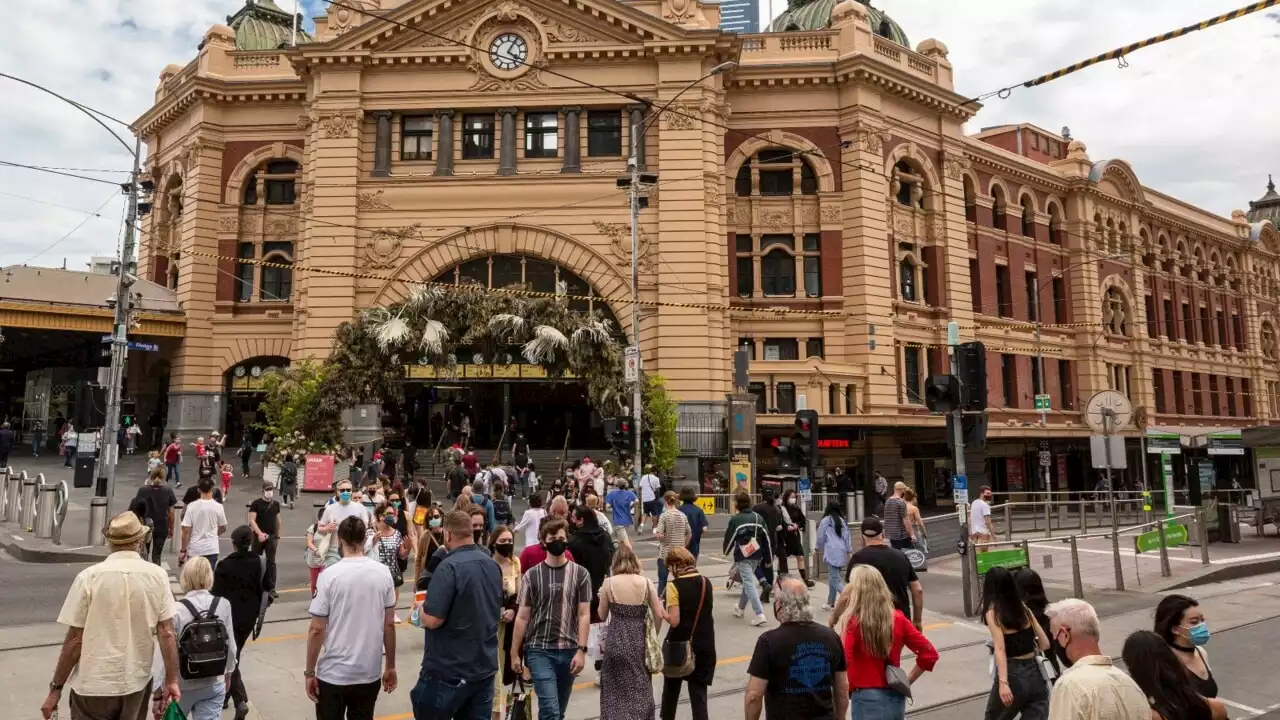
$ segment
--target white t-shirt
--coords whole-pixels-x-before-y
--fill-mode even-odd
[[[212,499],[198,499],[185,508],[181,527],[191,528],[187,549],[188,555],[193,556],[217,555],[219,551],[218,538],[218,527],[226,527],[227,522],[223,505]]]
[[[326,506],[324,513],[320,520],[320,524],[332,523],[337,524],[350,517],[359,517],[365,521],[367,525],[372,522],[371,512],[362,504],[354,502],[349,502],[345,505],[340,502],[335,502]]]
[[[641,498],[642,502],[651,502],[657,498],[657,491],[660,486],[660,479],[652,473],[648,473],[641,477],[640,482]]]
[[[317,585],[317,593],[309,608],[311,616],[329,618],[325,640],[316,668],[316,677],[329,684],[340,685],[368,684],[382,677],[384,612],[395,607],[395,594],[391,574],[386,566],[368,557],[362,555],[343,559],[321,572]]]
[[[980,497],[972,501],[970,513],[970,528],[969,532],[972,534],[991,534],[989,519],[991,512],[990,505]]]

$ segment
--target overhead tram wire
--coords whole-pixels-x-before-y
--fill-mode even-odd
[[[85,215],[93,215],[91,216],[102,218],[101,213],[89,211],[46,201],[40,199],[12,193],[0,191],[0,196],[4,196],[60,209]]]
[[[108,197],[97,209],[94,213],[87,214],[74,228],[55,241],[44,248],[31,257],[22,264],[27,265],[44,254],[50,251],[69,238],[82,228],[93,217],[100,217],[99,213],[118,196],[118,192]]]
[[[121,183],[100,178],[97,178],[50,169],[40,166],[31,165],[2,160],[0,160],[0,166],[4,166],[41,172],[83,180],[111,185],[116,187],[120,187]]]

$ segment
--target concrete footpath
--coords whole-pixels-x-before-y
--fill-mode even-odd
[[[250,717],[266,720],[295,720],[309,715],[302,679],[308,621],[306,591],[284,593],[272,612],[262,638],[248,646],[242,657],[253,711]],[[989,689],[987,633],[982,625],[956,616],[926,610],[924,631],[943,655],[937,669],[917,682],[912,712],[939,711],[952,704],[971,702]],[[0,676],[8,678],[0,695],[14,720],[37,717],[65,629],[53,623],[10,627],[0,633]],[[719,589],[713,600],[719,664],[712,690],[712,714],[717,717],[740,717],[746,668],[760,632],[730,614],[737,596],[723,591],[727,565],[709,562],[704,570]],[[1199,598],[1216,634],[1280,616],[1280,575],[1199,587],[1191,593]],[[379,699],[377,720],[408,720],[412,717],[408,693],[417,676],[422,650],[422,630],[401,624],[398,634],[397,663],[401,688]],[[1159,597],[1129,593],[1113,605],[1119,612],[1103,619],[1103,649],[1116,655],[1125,637],[1134,630],[1151,628],[1151,610]],[[578,720],[599,715],[600,690],[594,686],[595,671],[588,667],[576,683],[567,716]],[[826,614],[818,609],[826,597],[826,586],[820,583],[813,591],[814,618],[824,622]],[[926,577],[926,609],[929,605],[928,588],[952,582],[941,577],[932,582]],[[1230,642],[1247,642],[1247,633],[1235,633]],[[660,697],[661,679],[654,679],[655,699]],[[685,704],[677,717],[691,717]],[[772,621],[764,630],[777,626]],[[963,717],[943,712],[943,716]]]

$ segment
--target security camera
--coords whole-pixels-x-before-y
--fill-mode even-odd
[[[118,303],[117,295],[113,294],[106,299],[106,304],[109,309],[115,309]]]
[[[136,283],[139,279],[134,275],[129,273],[125,273],[122,278],[122,284],[126,287],[130,287]]]

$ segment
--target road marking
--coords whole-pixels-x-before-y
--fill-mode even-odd
[[[1231,701],[1219,696],[1217,699],[1226,705],[1241,711],[1247,712],[1254,716],[1264,714],[1266,711]]]

